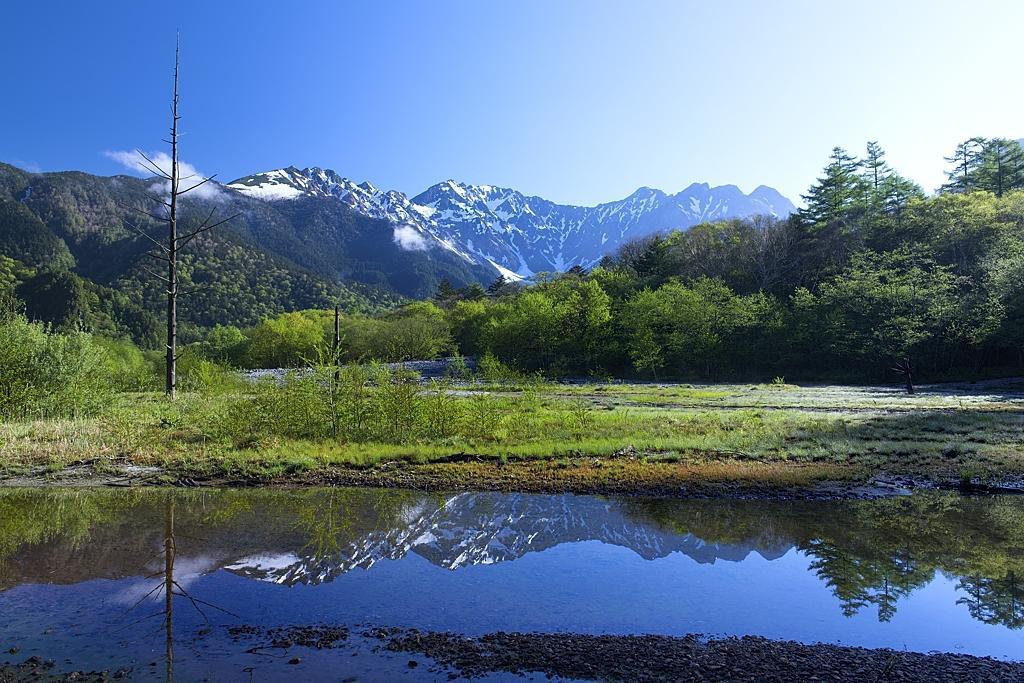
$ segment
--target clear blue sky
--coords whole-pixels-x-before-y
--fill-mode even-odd
[[[175,28],[182,32],[183,159],[224,179],[287,165],[328,167],[356,179],[414,194],[445,178],[509,186],[563,202],[589,204],[620,198],[644,185],[675,192],[693,181],[736,184],[748,192],[763,182],[796,199],[819,172],[834,144],[859,152],[868,138],[881,141],[894,165],[930,190],[942,182],[943,158],[959,140],[974,135],[1023,137],[1024,3],[1015,1],[731,2],[559,0],[391,2],[39,2],[5,4],[0,77],[0,160],[38,170],[80,169],[108,175],[122,170],[104,152],[133,149],[157,150],[165,133]]]

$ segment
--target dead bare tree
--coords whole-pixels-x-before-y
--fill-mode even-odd
[[[166,275],[147,269],[149,274],[163,282],[166,288],[166,357],[165,392],[171,398],[175,397],[177,386],[177,307],[179,292],[178,258],[182,250],[197,237],[236,218],[238,214],[215,220],[216,205],[199,225],[183,234],[179,234],[179,198],[213,180],[216,176],[200,177],[197,181],[195,174],[181,177],[178,158],[179,144],[179,87],[180,37],[176,42],[173,87],[171,107],[172,120],[169,139],[163,140],[171,146],[169,168],[164,168],[140,150],[136,150],[142,166],[167,183],[167,193],[150,194],[150,198],[162,207],[158,213],[142,211],[151,218],[167,225],[166,241],[158,240],[142,229],[135,228],[137,232],[151,241],[157,247],[155,252],[148,252],[149,256],[166,264]],[[181,188],[183,183],[193,182],[189,187]]]

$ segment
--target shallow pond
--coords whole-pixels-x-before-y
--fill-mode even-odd
[[[125,670],[132,678],[164,677],[170,672],[183,681],[199,678],[258,680],[330,673],[331,678],[430,678],[438,673],[408,667],[409,656],[389,653],[363,633],[376,626],[481,634],[497,631],[637,634],[759,635],[780,639],[1024,659],[1024,498],[925,493],[877,501],[817,502],[709,501],[488,493],[439,494],[367,489],[246,490],[0,490],[0,654],[12,662],[34,655],[56,660],[56,669]],[[350,628],[351,637],[338,649],[275,648],[236,627],[268,628],[329,623]]]

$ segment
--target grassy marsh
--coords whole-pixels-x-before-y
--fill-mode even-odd
[[[534,381],[520,386],[418,384],[402,383],[358,386],[367,427],[357,434],[352,430],[351,401],[336,395],[330,401],[333,412],[324,412],[324,399],[309,394],[313,379],[290,388],[240,384],[213,392],[184,394],[172,403],[155,393],[120,393],[99,415],[90,418],[18,421],[0,424],[0,475],[9,480],[29,475],[44,478],[73,469],[115,475],[143,466],[159,480],[328,481],[441,488],[521,488],[529,490],[668,490],[723,483],[744,486],[795,487],[829,481],[863,482],[880,473],[943,481],[1012,479],[1024,475],[1024,395],[1019,384],[930,387],[913,397],[885,388],[760,385],[551,384]]]

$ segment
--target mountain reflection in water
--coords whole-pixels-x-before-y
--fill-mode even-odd
[[[0,591],[22,584],[72,584],[98,578],[117,579],[155,573],[162,565],[168,501],[173,499],[178,581],[183,582],[219,569],[250,579],[288,585],[327,583],[348,572],[414,554],[448,570],[507,562],[570,543],[593,541],[629,549],[647,561],[681,553],[700,563],[741,562],[754,553],[771,562],[795,549],[810,558],[810,568],[831,591],[844,615],[872,610],[882,622],[894,618],[900,599],[927,585],[939,573],[956,581],[958,601],[978,621],[1018,629],[1024,626],[1024,500],[1008,497],[971,498],[949,493],[925,493],[879,501],[801,502],[681,500],[489,493],[430,494],[404,491],[357,489],[169,491],[141,490],[0,490]]]

